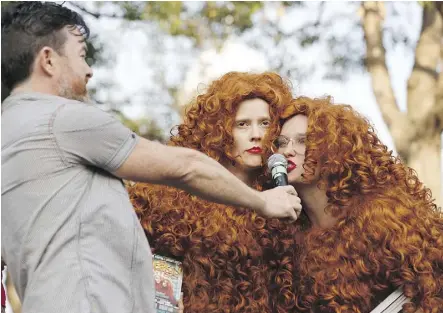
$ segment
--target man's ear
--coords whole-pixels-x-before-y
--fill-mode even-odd
[[[44,46],[37,55],[36,60],[36,64],[42,72],[49,76],[54,76],[59,69],[60,65],[60,57],[58,53],[52,48],[47,46]]]

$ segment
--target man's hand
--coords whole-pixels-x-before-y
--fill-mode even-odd
[[[276,187],[276,188],[261,192],[260,195],[265,203],[263,210],[264,211],[258,212],[267,217],[272,217],[279,218],[288,217],[295,221],[296,221],[301,213],[302,208],[301,201],[296,192],[293,186],[284,186],[280,187]]]

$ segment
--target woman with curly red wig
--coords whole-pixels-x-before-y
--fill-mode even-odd
[[[178,189],[139,183],[128,188],[130,196],[155,253],[183,260],[184,272],[183,287],[185,312],[267,312],[271,311],[268,290],[268,276],[267,260],[271,260],[271,254],[285,251],[274,235],[289,224],[278,220],[266,220],[248,209],[228,207],[202,200]],[[203,152],[218,161],[247,184],[260,190],[264,156],[268,154],[271,143],[269,138],[274,137],[279,131],[278,115],[281,110],[293,100],[290,88],[280,76],[274,73],[255,74],[231,72],[212,82],[204,94],[199,95],[186,111],[184,122],[178,126],[176,134],[172,135],[169,145],[192,148]]]
[[[292,282],[294,308],[302,312],[347,312],[368,313],[394,290],[400,287],[411,302],[403,305],[403,312],[413,313],[417,310],[427,313],[443,312],[443,216],[432,199],[431,192],[419,179],[414,170],[408,167],[381,143],[370,123],[348,105],[333,105],[330,98],[318,99],[300,97],[284,110],[282,117],[283,124],[281,134],[275,141],[278,152],[284,154],[288,160],[288,180],[296,189],[302,200],[305,219],[301,218],[298,223],[300,249],[293,260],[295,276]]]

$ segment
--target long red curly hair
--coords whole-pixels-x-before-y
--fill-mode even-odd
[[[269,154],[270,140],[279,130],[278,116],[280,111],[291,102],[291,88],[288,82],[284,81],[278,74],[271,72],[256,74],[237,72],[229,72],[209,85],[205,93],[198,96],[190,103],[185,112],[184,122],[173,129],[170,144],[176,146],[188,147],[205,153],[222,164],[233,163],[235,158],[231,151],[234,142],[233,129],[238,104],[245,100],[259,98],[267,102],[270,106],[271,125],[263,144],[265,150],[263,155]]]
[[[309,223],[305,220],[308,230],[304,231],[303,243],[293,261],[296,274],[292,282],[296,309],[305,312],[350,312],[365,313],[371,311],[381,300],[398,287],[402,287],[406,296],[412,299],[412,303],[404,305],[403,312],[411,313],[421,308],[425,313],[443,312],[443,215],[432,199],[431,191],[419,180],[415,171],[407,166],[381,143],[371,124],[348,105],[333,105],[331,98],[319,99],[300,97],[284,110],[281,116],[283,122],[287,119],[298,114],[307,115],[308,122],[304,177],[306,181],[314,183],[315,172],[319,170],[320,177],[317,183],[319,188],[324,190],[329,199],[326,211],[339,218],[337,224],[330,229],[316,230],[309,228]],[[303,221],[297,227],[301,229]]]
[[[288,228],[287,223],[272,219],[268,221],[247,209],[230,207],[205,201],[175,188],[142,183],[138,183],[128,187],[131,200],[154,252],[166,256],[171,256],[183,261],[184,271],[183,287],[185,312],[271,312],[268,290],[269,281],[268,264],[278,267],[274,256],[291,247],[288,241],[279,241],[276,235],[280,229]],[[267,137],[274,137],[279,131],[279,114],[293,99],[290,86],[279,75],[269,72],[258,74],[231,72],[212,82],[204,94],[200,95],[192,102],[187,110],[183,123],[176,128],[176,132],[171,136],[170,145],[192,148],[201,151],[223,164],[235,161],[230,150],[233,144],[232,128],[239,103],[247,99],[260,98],[266,101],[270,108],[271,123]],[[267,152],[270,147],[270,140],[265,139],[263,147]],[[260,190],[261,186],[257,179],[255,187]]]

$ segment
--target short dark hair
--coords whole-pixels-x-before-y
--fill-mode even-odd
[[[1,79],[7,88],[12,89],[17,84],[27,79],[31,73],[33,63],[38,52],[45,46],[49,46],[59,53],[63,53],[62,49],[67,37],[60,31],[66,26],[79,29],[85,38],[89,38],[89,29],[81,16],[77,13],[61,5],[51,2],[30,1],[30,2],[20,1],[22,2],[14,2],[6,6],[2,7],[1,26],[1,66],[2,72]]]

